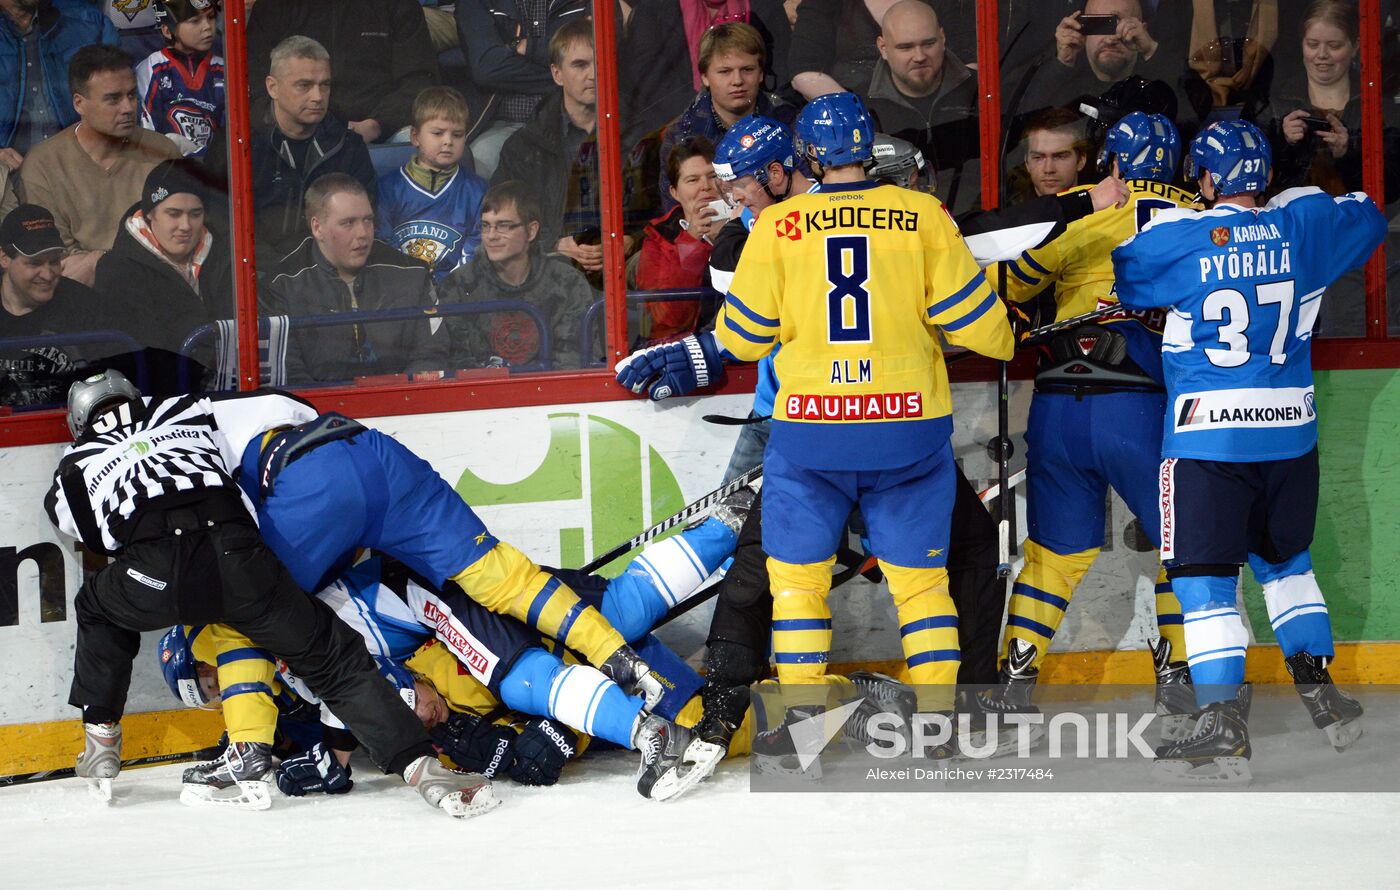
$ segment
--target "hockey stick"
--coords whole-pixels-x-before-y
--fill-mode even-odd
[[[122,762],[122,769],[135,768],[166,763],[208,759],[216,755],[221,750],[218,745],[189,752],[180,752],[136,758]],[[75,766],[55,769],[38,771],[30,773],[0,776],[0,787],[5,787],[43,781],[70,778],[75,777]]]
[[[761,464],[706,495],[624,543],[620,544],[583,566],[580,571],[591,574],[615,559],[652,540],[672,528],[692,518],[714,506],[717,502],[754,481],[763,474]]]

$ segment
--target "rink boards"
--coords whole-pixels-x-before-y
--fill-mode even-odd
[[[549,565],[579,565],[718,486],[739,428],[705,423],[702,414],[746,415],[750,399],[745,396],[719,396],[659,404],[625,401],[391,417],[368,420],[421,454],[476,508],[493,532]],[[66,703],[75,631],[71,601],[84,571],[101,563],[52,530],[41,504],[62,446],[43,445],[0,449],[0,514],[7,518],[0,536],[0,775],[45,767],[55,750],[66,764],[79,737],[73,710]],[[1123,503],[1110,495],[1104,551],[1076,595],[1046,666],[1046,679],[1086,682],[1146,682],[1152,674],[1144,647],[1151,632],[1156,559]],[[217,715],[194,712],[136,715],[180,709],[159,675],[152,633],[146,639],[134,670],[127,725],[127,757],[200,746],[217,722]],[[833,593],[836,663],[894,663],[900,655],[893,608],[884,592],[858,580]],[[996,477],[984,445],[995,433],[995,388],[982,383],[955,386],[958,411],[955,450],[974,486],[985,489]],[[1339,640],[1392,640],[1386,600],[1351,587],[1336,594],[1323,582],[1337,618]],[[1348,486],[1329,477],[1329,451],[1325,449],[1319,542],[1355,540],[1357,533],[1336,526],[1364,524],[1366,538],[1383,536],[1363,519],[1367,504],[1347,503]],[[1390,416],[1388,377],[1358,396],[1365,404],[1349,407],[1355,386],[1338,387],[1339,445],[1357,442],[1345,427]],[[702,647],[710,610],[702,607],[664,630],[663,638],[682,654],[694,657]],[[1348,664],[1390,665],[1390,646],[1347,647],[1335,672],[1340,680],[1354,671]],[[1013,387],[1011,423],[1017,448],[1012,467],[1022,467],[1029,384]],[[1371,460],[1386,492],[1391,492],[1387,443],[1362,444],[1355,459]],[[1257,679],[1281,679],[1278,654],[1261,651],[1250,662]],[[1259,642],[1269,642],[1267,621],[1256,606],[1251,622]],[[1395,553],[1376,539],[1365,554],[1370,575],[1373,552]],[[1333,563],[1344,577],[1360,570],[1342,557]],[[1329,572],[1327,547],[1319,546],[1319,577]],[[1319,375],[1319,393],[1327,392],[1326,375]],[[1258,601],[1246,591],[1246,608]]]

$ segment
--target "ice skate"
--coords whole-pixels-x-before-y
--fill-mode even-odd
[[[77,760],[74,773],[85,780],[90,795],[101,802],[110,804],[112,800],[113,779],[119,774],[121,766],[122,731],[119,723],[84,724],[85,748]]]
[[[403,778],[429,805],[439,808],[455,818],[468,818],[486,813],[498,806],[502,801],[495,797],[491,781],[480,774],[452,770],[442,764],[433,756],[424,755],[410,763],[403,773]]]
[[[974,731],[970,733],[969,747],[980,750],[986,745],[987,724],[991,724],[994,714],[997,718],[997,745],[990,757],[1000,757],[1015,753],[1020,745],[1021,734],[1017,720],[1007,719],[1008,715],[1041,713],[1030,701],[1038,678],[1038,669],[1033,666],[1037,650],[1034,644],[1013,637],[1008,650],[1008,658],[1002,661],[998,686],[978,693],[973,704],[981,713],[979,718],[987,723],[981,728],[976,728],[977,720],[973,723]],[[1027,737],[1031,748],[1037,746],[1044,735],[1044,727],[1038,724],[1031,724]]]
[[[712,775],[718,764],[727,754],[734,734],[741,723],[750,701],[750,691],[746,685],[724,686],[707,682],[701,693],[705,713],[695,727],[693,739],[686,750],[684,759],[699,773],[698,780],[703,781]]]
[[[708,770],[698,767],[697,762],[689,759],[696,741],[691,730],[679,726],[657,715],[640,714],[631,741],[641,754],[637,778],[637,789],[642,796],[654,800],[670,800],[678,797],[707,777],[713,770],[713,762]],[[709,753],[698,749],[696,755]]]
[[[271,807],[271,786],[276,777],[269,744],[255,742],[230,742],[216,759],[199,764],[184,771],[180,802],[191,807],[217,807],[265,810]]]
[[[1295,683],[1295,687],[1316,726],[1324,730],[1335,750],[1342,752],[1362,736],[1361,716],[1364,712],[1359,702],[1334,685],[1327,668],[1328,659],[1301,652],[1286,659],[1286,666]]]
[[[1245,684],[1240,687],[1235,699],[1211,703],[1200,712],[1193,733],[1185,739],[1157,747],[1153,773],[1159,780],[1175,784],[1198,785],[1245,785],[1252,780],[1249,762],[1251,751],[1248,735],[1247,722],[1252,693],[1250,685]]]
[[[881,724],[903,736],[907,742],[911,732],[911,719],[916,707],[915,693],[909,686],[881,673],[858,671],[850,674],[849,678],[862,693],[863,698],[859,707],[843,727],[843,738],[860,749],[874,742],[869,725],[871,719],[886,714]]]
[[[627,695],[641,695],[644,700],[644,709],[650,713],[666,692],[659,679],[651,670],[648,664],[629,646],[623,645],[616,650],[599,668],[601,672],[620,686]]]
[[[709,515],[700,519],[688,526],[694,528],[711,517],[723,522],[737,537],[757,497],[757,490],[762,478],[724,497],[714,506]]]
[[[1171,661],[1171,644],[1166,638],[1154,638],[1148,642],[1153,655],[1156,681],[1155,706],[1156,713],[1161,716],[1161,740],[1164,744],[1184,740],[1191,732],[1194,720],[1195,698],[1191,684],[1189,667],[1185,661]]]
[[[754,768],[764,775],[787,778],[799,778],[810,781],[820,781],[823,776],[819,745],[813,750],[805,752],[800,756],[790,728],[809,720],[819,723],[826,709],[819,705],[787,707],[782,719],[777,726],[756,733],[752,746],[751,757]]]

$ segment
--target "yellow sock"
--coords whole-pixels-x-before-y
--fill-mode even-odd
[[[1156,610],[1159,635],[1168,641],[1171,647],[1171,662],[1186,661],[1186,646],[1182,611],[1164,567],[1159,569],[1155,590],[1156,594]]]
[[[786,563],[769,557],[768,565],[773,596],[773,649],[779,683],[786,687],[815,686],[850,683],[847,678],[827,673],[832,637],[831,615],[827,600],[835,557],[823,562],[803,565]],[[807,696],[797,688],[784,688],[784,699],[787,705],[827,705],[826,692],[815,689]]]
[[[924,712],[952,710],[960,656],[957,612],[948,590],[948,576],[945,568],[912,568],[896,566],[881,561],[880,566],[886,577],[899,619],[902,646],[910,680],[915,688],[919,711]]]
[[[273,744],[278,712],[274,697],[274,689],[277,684],[275,663],[266,651],[258,648],[245,636],[225,624],[206,625],[191,639],[191,650],[197,660],[217,666],[224,718],[230,741]],[[187,627],[186,634],[195,629]]]
[[[451,578],[472,598],[493,612],[511,615],[581,653],[595,666],[601,665],[626,642],[597,609],[587,605],[565,584],[542,570],[517,549],[500,541],[476,562]]]
[[[1027,538],[1024,544],[1025,563],[1014,584],[1009,607],[1003,653],[1008,651],[1012,638],[1028,641],[1037,648],[1033,666],[1038,669],[1061,622],[1074,590],[1087,572],[1099,552],[1096,548],[1072,554],[1058,554]]]

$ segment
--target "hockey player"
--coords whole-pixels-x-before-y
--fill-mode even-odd
[[[1310,359],[1310,339],[1326,286],[1364,263],[1386,236],[1386,218],[1363,192],[1334,198],[1313,187],[1288,189],[1262,207],[1259,197],[1271,180],[1271,154],[1265,136],[1250,122],[1216,122],[1193,139],[1188,169],[1211,210],[1166,210],[1112,254],[1120,302],[1133,309],[1170,307],[1162,349],[1167,391],[1160,483],[1163,556],[1185,615],[1185,646],[1201,712],[1190,737],[1157,749],[1158,771],[1173,779],[1238,783],[1249,779],[1248,692],[1244,677],[1248,633],[1235,606],[1238,570],[1247,558],[1263,588],[1265,603],[1289,670],[1314,721],[1340,750],[1360,736],[1361,705],[1331,684],[1327,666],[1334,653],[1330,619],[1309,559],[1318,497],[1317,427]]]
[[[336,621],[328,609],[302,593],[262,542],[228,466],[223,430],[249,420],[231,412],[227,424],[215,421],[210,400],[194,396],[160,400],[145,399],[121,374],[110,370],[75,383],[68,393],[68,424],[74,438],[60,462],[44,505],[53,524],[95,552],[113,555],[116,560],[85,581],[76,598],[78,633],[70,703],[82,710],[86,744],[75,769],[102,799],[110,801],[112,781],[120,770],[121,720],[140,633],[171,624],[224,621],[266,648],[280,653],[356,730],[374,760],[387,772],[399,773],[428,803],[456,816],[471,816],[496,806],[489,781],[478,775],[451,773],[439,765],[421,725],[383,683],[353,632]],[[229,745],[222,767],[241,778],[257,778],[271,769],[271,759],[240,744]]]
[[[981,704],[995,712],[1032,710],[1030,699],[1042,662],[1074,592],[1104,544],[1104,502],[1110,487],[1124,499],[1154,547],[1161,545],[1154,475],[1159,460],[1164,399],[1161,365],[1161,311],[1119,313],[1056,335],[1044,350],[1036,375],[1027,433],[1027,539],[1024,545],[1025,563],[1014,584],[1008,608],[1000,686],[978,697]],[[1172,185],[1180,154],[1179,135],[1168,117],[1135,111],[1124,116],[1107,134],[1099,159],[1100,172],[1125,179],[1129,195],[1125,205],[1071,223],[1061,238],[1029,251],[1007,264],[1007,299],[1028,302],[1053,284],[1059,321],[1112,305],[1116,301],[1110,251],[1163,210],[1192,206],[1193,196]],[[1172,715],[1164,726],[1164,737],[1171,738],[1186,732],[1190,707],[1180,611],[1164,569],[1158,572],[1155,603],[1160,637],[1152,643],[1157,668],[1158,712]]]
[[[141,105],[141,126],[183,140],[182,151],[186,156],[203,157],[208,150],[211,140],[222,139],[225,117],[225,59],[211,52],[218,29],[219,0],[155,0],[154,10],[158,26],[168,45],[142,60],[135,68],[138,95]]]
[[[512,618],[488,612],[453,585],[435,591],[401,570],[382,575],[378,559],[361,563],[317,595],[346,623],[358,631],[376,660],[433,676],[413,660],[425,641],[433,638],[455,658],[455,670],[435,677],[435,686],[446,695],[453,676],[469,677],[482,692],[465,696],[467,702],[487,698],[486,711],[500,704],[516,712],[547,718],[646,755],[639,772],[639,792],[654,799],[668,799],[690,788],[676,764],[691,735],[672,723],[701,685],[699,676],[647,633],[668,608],[687,599],[732,552],[751,492],[744,491],[721,502],[712,517],[643,551],[621,576],[610,580],[554,569],[600,604],[602,610],[661,667],[667,692],[652,716],[641,711],[642,699],[626,696],[617,685]],[[161,663],[173,691],[188,704],[202,706],[211,698],[193,676],[192,662],[217,663],[230,739],[272,744],[277,709],[273,658],[219,625],[174,629],[162,641]],[[313,751],[290,773],[279,770],[279,785],[290,794],[338,785],[339,769],[321,756],[327,748],[346,753],[337,763],[343,765],[354,742],[342,731],[333,731],[322,749]],[[198,767],[187,772],[183,802],[269,806],[264,789],[206,781]],[[297,680],[280,667],[284,683],[309,698]],[[307,765],[319,765],[320,773],[305,773]],[[326,724],[340,727],[332,714]]]
[[[597,609],[584,603],[564,582],[544,572],[519,550],[495,538],[461,497],[427,463],[391,437],[337,414],[319,415],[302,400],[272,390],[211,400],[215,413],[248,409],[235,403],[279,405],[292,419],[285,424],[236,427],[232,432],[219,420],[240,471],[239,484],[254,506],[264,539],[304,591],[324,589],[350,566],[358,549],[377,549],[397,559],[439,590],[450,580],[491,611],[508,614],[582,654],[629,693],[640,690],[650,706],[662,696],[662,684]]]
[[[403,167],[379,178],[376,237],[403,253],[431,265],[435,281],[441,282],[449,273],[470,261],[480,243],[481,204],[488,187],[485,181],[460,165],[466,146],[468,108],[464,97],[454,88],[437,86],[421,90],[414,100],[410,140],[418,151]]]

